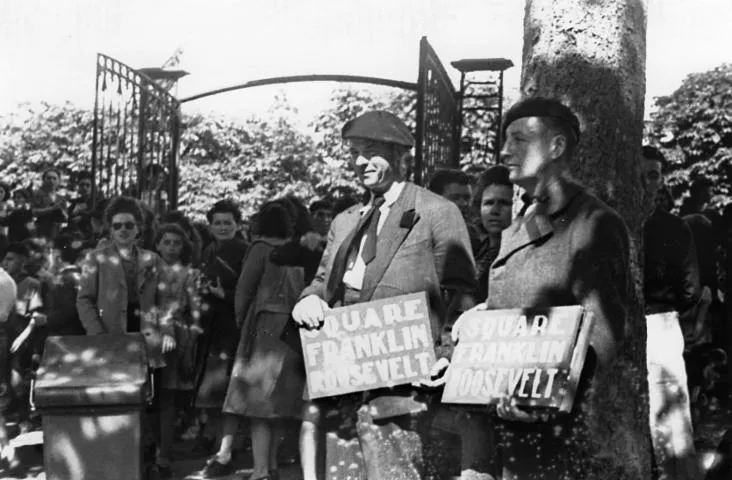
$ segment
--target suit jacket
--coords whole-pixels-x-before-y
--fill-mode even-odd
[[[17,295],[17,287],[15,282],[12,278],[5,270],[0,267],[0,418],[13,397],[13,392],[11,388],[11,360],[9,350],[10,350],[11,342],[9,327],[9,320],[15,306]]]
[[[434,338],[438,339],[446,306],[442,290],[456,292],[470,292],[474,285],[475,267],[466,225],[456,206],[443,198],[411,183],[407,183],[398,199],[392,206],[378,236],[376,245],[377,257],[366,266],[360,301],[365,302],[423,291],[427,292]],[[309,286],[304,289],[299,298],[315,293],[331,305],[334,301],[333,294],[326,289],[337,250],[345,238],[359,223],[362,205],[358,204],[340,213],[332,223],[328,236],[328,241],[315,277]]]
[[[612,458],[620,470],[634,468],[626,453],[645,448],[647,440],[634,428],[634,413],[617,402],[639,394],[634,387],[645,380],[645,375],[632,369],[625,355],[624,345],[629,325],[626,308],[630,301],[629,236],[625,224],[616,212],[573,182],[565,180],[560,183],[561,198],[553,212],[543,212],[539,205],[503,232],[500,252],[491,267],[487,305],[491,309],[524,308],[539,309],[567,305],[581,305],[594,315],[595,324],[591,335],[590,348],[571,415],[558,417],[548,423],[524,424],[504,422],[517,441],[507,443],[504,465],[517,478],[591,478],[586,469],[589,463],[600,458]],[[611,454],[598,453],[605,449],[616,449]],[[541,445],[541,459],[537,451],[537,445]],[[546,469],[550,463],[553,469],[550,474]],[[558,438],[556,431],[563,432]]]
[[[474,290],[475,268],[467,228],[459,209],[450,201],[411,183],[407,183],[396,202],[392,205],[377,238],[376,258],[367,265],[360,297],[360,302],[365,302],[425,291],[428,297],[431,323],[435,345],[439,344],[447,306],[445,292],[469,293]],[[361,204],[348,208],[335,218],[329,231],[327,244],[314,280],[303,291],[300,298],[313,294],[317,295],[330,304],[336,301],[327,287],[336,253],[344,240],[357,225],[361,217]],[[398,405],[392,402],[388,413],[379,416],[400,415],[414,410],[415,406],[402,403]]]
[[[124,269],[119,253],[114,245],[108,244],[89,253],[83,265],[77,302],[80,320],[89,335],[126,333],[127,321],[127,287]],[[173,319],[167,300],[167,296],[160,294],[166,287],[161,276],[162,268],[162,261],[156,253],[138,247],[138,265],[137,284],[140,307],[140,328],[146,342],[149,363],[152,368],[160,368],[165,366],[162,350],[162,335],[174,335]]]

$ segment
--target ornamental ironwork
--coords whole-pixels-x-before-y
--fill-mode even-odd
[[[100,195],[107,199],[119,195],[127,195],[140,199],[159,215],[177,206],[177,157],[180,129],[180,106],[178,100],[147,75],[103,54],[98,54],[97,67],[92,158],[92,174],[94,178],[94,199]]]
[[[420,52],[417,106],[417,136],[415,154],[415,182],[419,184],[425,183],[434,171],[441,168],[459,168],[459,99],[451,80],[438,56],[424,36],[420,43]]]

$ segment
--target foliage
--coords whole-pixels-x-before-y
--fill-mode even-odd
[[[291,112],[285,97],[278,97],[268,119],[249,118],[242,124],[227,120],[196,115],[184,117],[181,145],[179,195],[179,208],[191,216],[201,218],[215,201],[228,197],[238,202],[246,216],[253,214],[262,203],[279,195],[293,194],[307,202],[315,195],[313,186],[319,179],[311,177],[310,163],[318,161],[312,140],[293,126],[288,116]]]
[[[91,166],[91,150],[93,131],[93,115],[90,111],[76,108],[72,104],[52,105],[44,102],[39,105],[21,104],[16,111],[8,115],[0,117],[0,170],[3,181],[14,187],[27,188],[40,183],[40,172],[49,167],[53,166],[65,172],[74,174]]]
[[[348,152],[340,136],[342,126],[348,120],[368,110],[383,109],[397,113],[414,131],[416,124],[416,93],[398,89],[389,90],[340,88],[334,91],[326,108],[304,129],[297,128],[295,120],[299,114],[282,94],[276,96],[268,114],[262,118],[253,117],[236,121],[217,116],[196,114],[183,115],[180,141],[178,202],[180,210],[199,220],[215,201],[229,197],[240,204],[245,215],[252,215],[262,203],[275,197],[291,193],[302,199],[306,204],[317,198],[337,199],[345,195],[360,196],[361,188],[349,165]],[[3,180],[14,186],[27,187],[33,182],[39,183],[38,173],[52,165],[66,173],[64,180],[73,186],[74,174],[91,168],[91,151],[93,132],[93,113],[70,104],[56,105],[44,103],[37,106],[21,105],[15,113],[0,117],[0,172]]]
[[[324,163],[315,167],[322,179],[316,188],[320,196],[328,196],[328,193],[337,197],[342,194],[353,194],[362,191],[349,165],[349,151],[341,139],[341,128],[349,120],[369,110],[383,109],[398,115],[410,128],[414,133],[416,126],[416,93],[405,90],[392,89],[385,95],[379,96],[371,90],[347,88],[335,89],[330,99],[330,107],[317,116],[310,126],[314,130],[315,146]]]
[[[678,204],[688,192],[691,183],[700,178],[712,180],[715,197],[713,207],[719,209],[725,204],[732,202],[732,64],[724,64],[710,71],[689,75],[675,92],[669,96],[656,98],[655,103],[657,109],[651,116],[651,120],[646,130],[647,142],[660,146],[670,163],[667,181]]]

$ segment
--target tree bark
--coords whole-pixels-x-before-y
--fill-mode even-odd
[[[609,386],[607,392],[617,393],[617,399],[607,412],[596,413],[617,418],[602,422],[598,440],[604,443],[603,454],[632,466],[630,478],[641,480],[650,478],[651,455],[649,434],[645,351],[646,343],[646,326],[643,312],[642,279],[638,263],[644,212],[640,169],[645,89],[646,29],[646,6],[644,0],[526,0],[521,88],[522,97],[540,96],[557,98],[569,106],[579,117],[582,131],[579,145],[572,161],[572,174],[596,195],[618,211],[627,223],[631,236],[631,258],[634,282],[632,296],[635,300],[629,309],[626,346],[622,355],[625,372],[618,372],[616,385]],[[627,380],[629,374],[634,380],[630,386]]]

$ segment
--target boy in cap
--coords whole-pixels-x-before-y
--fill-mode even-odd
[[[328,243],[315,278],[303,292],[293,311],[293,318],[299,325],[309,328],[320,328],[326,312],[332,307],[349,305],[423,291],[427,293],[433,332],[436,344],[444,321],[441,315],[452,297],[467,295],[474,287],[474,265],[467,228],[457,207],[451,202],[405,180],[404,161],[414,142],[408,128],[398,117],[386,111],[370,111],[346,123],[341,135],[350,146],[351,164],[361,183],[369,191],[370,199],[366,204],[358,204],[344,211],[333,220],[328,237]],[[428,395],[410,386],[399,386],[392,389],[381,389],[317,401],[323,416],[335,415],[337,425],[355,421],[355,431],[346,432],[323,425],[330,437],[337,436],[339,441],[327,441],[326,472],[334,478],[346,478],[355,468],[364,479],[420,479],[423,474],[422,441],[418,427],[427,407]],[[349,444],[355,446],[356,454],[348,458],[363,458],[363,466],[343,464],[345,451],[332,451]],[[305,479],[310,479],[309,473],[304,468]],[[372,409],[378,403],[378,413]]]

